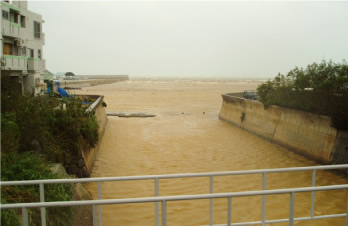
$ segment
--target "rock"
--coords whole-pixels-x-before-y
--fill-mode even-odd
[[[68,169],[68,173],[73,175],[77,175],[78,168],[75,164],[71,164],[73,165],[70,165]]]
[[[82,178],[83,177],[83,173],[81,168],[78,168],[77,171],[76,175],[78,178]]]
[[[82,176],[85,177],[90,177],[90,175],[86,167],[83,167],[82,170]]]
[[[78,167],[81,168],[85,166],[85,161],[83,159],[79,159],[78,162]]]
[[[50,169],[51,172],[58,175],[60,177],[64,178],[68,176],[66,171],[62,164],[58,163],[52,163]]]

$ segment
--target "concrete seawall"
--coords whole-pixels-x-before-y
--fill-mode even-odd
[[[87,145],[81,145],[80,151],[78,155],[70,159],[67,159],[64,166],[68,174],[77,176],[78,178],[85,177],[89,177],[92,171],[93,165],[104,133],[107,123],[108,119],[106,113],[103,103],[104,96],[94,95],[76,95],[75,98],[80,98],[85,101],[89,102],[90,101],[94,101],[86,110],[86,112],[92,112],[95,116],[98,123],[98,128],[99,140],[97,144],[92,148]]]
[[[306,156],[321,163],[328,164],[348,163],[348,131],[339,131],[331,126],[331,120],[329,117],[275,106],[271,106],[265,109],[263,104],[258,101],[254,101],[245,99],[233,94],[222,95],[223,103],[220,113],[219,118],[241,128],[287,148],[298,153]]]
[[[99,126],[98,130],[99,138],[98,144],[95,147],[88,150],[83,150],[82,153],[89,174],[91,174],[94,162],[104,133],[107,123],[108,119],[106,113],[103,103],[104,96],[99,96],[95,102],[93,104],[90,109],[90,111],[93,111],[96,117]]]

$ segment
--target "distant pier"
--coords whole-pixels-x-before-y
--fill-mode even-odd
[[[81,79],[118,79],[123,81],[125,80],[129,80],[129,76],[127,75],[77,75],[75,76]]]

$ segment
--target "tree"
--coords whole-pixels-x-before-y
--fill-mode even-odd
[[[286,76],[279,73],[273,80],[260,85],[257,90],[261,101],[267,108],[270,105],[276,105],[305,111],[330,116],[332,120],[332,124],[336,129],[348,130],[348,66],[346,61],[344,60],[340,63],[334,63],[331,61],[323,61],[319,64],[315,63],[308,65],[306,69],[296,67],[289,72],[288,72]]]

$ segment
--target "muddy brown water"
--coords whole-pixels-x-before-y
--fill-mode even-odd
[[[108,111],[123,112],[143,112],[158,115],[152,118],[122,118],[109,116],[109,120],[92,173],[91,177],[102,177],[165,174],[227,171],[289,167],[312,166],[317,164],[303,157],[218,119],[218,115],[222,104],[221,94],[253,89],[259,84],[255,81],[197,81],[189,80],[145,81],[136,80],[85,88],[77,92],[104,95]],[[130,204],[107,206],[102,207],[104,225],[154,225],[154,203]],[[176,201],[167,203],[167,225],[209,225],[209,200],[196,200],[194,201]],[[154,190],[153,181],[133,181],[131,182],[112,182],[102,183],[102,199],[144,197],[153,196]],[[209,178],[188,178],[182,179],[160,180],[160,195],[198,194],[209,193]],[[262,180],[260,175],[214,177],[214,192],[224,192],[262,190]],[[316,192],[314,215],[345,213],[347,204],[347,191],[342,191]],[[232,199],[232,222],[261,220],[261,197],[242,197]],[[311,186],[311,172],[306,172],[268,174],[267,187],[269,189]],[[266,219],[289,218],[289,195],[273,195],[267,197]],[[295,217],[310,216],[310,193],[295,194]],[[215,199],[214,204],[214,224],[226,224],[227,214],[227,199]],[[346,184],[347,180],[330,172],[318,171],[316,185]],[[345,225],[345,218],[297,222],[294,225]],[[95,183],[87,184],[88,189],[97,199],[97,187]]]

